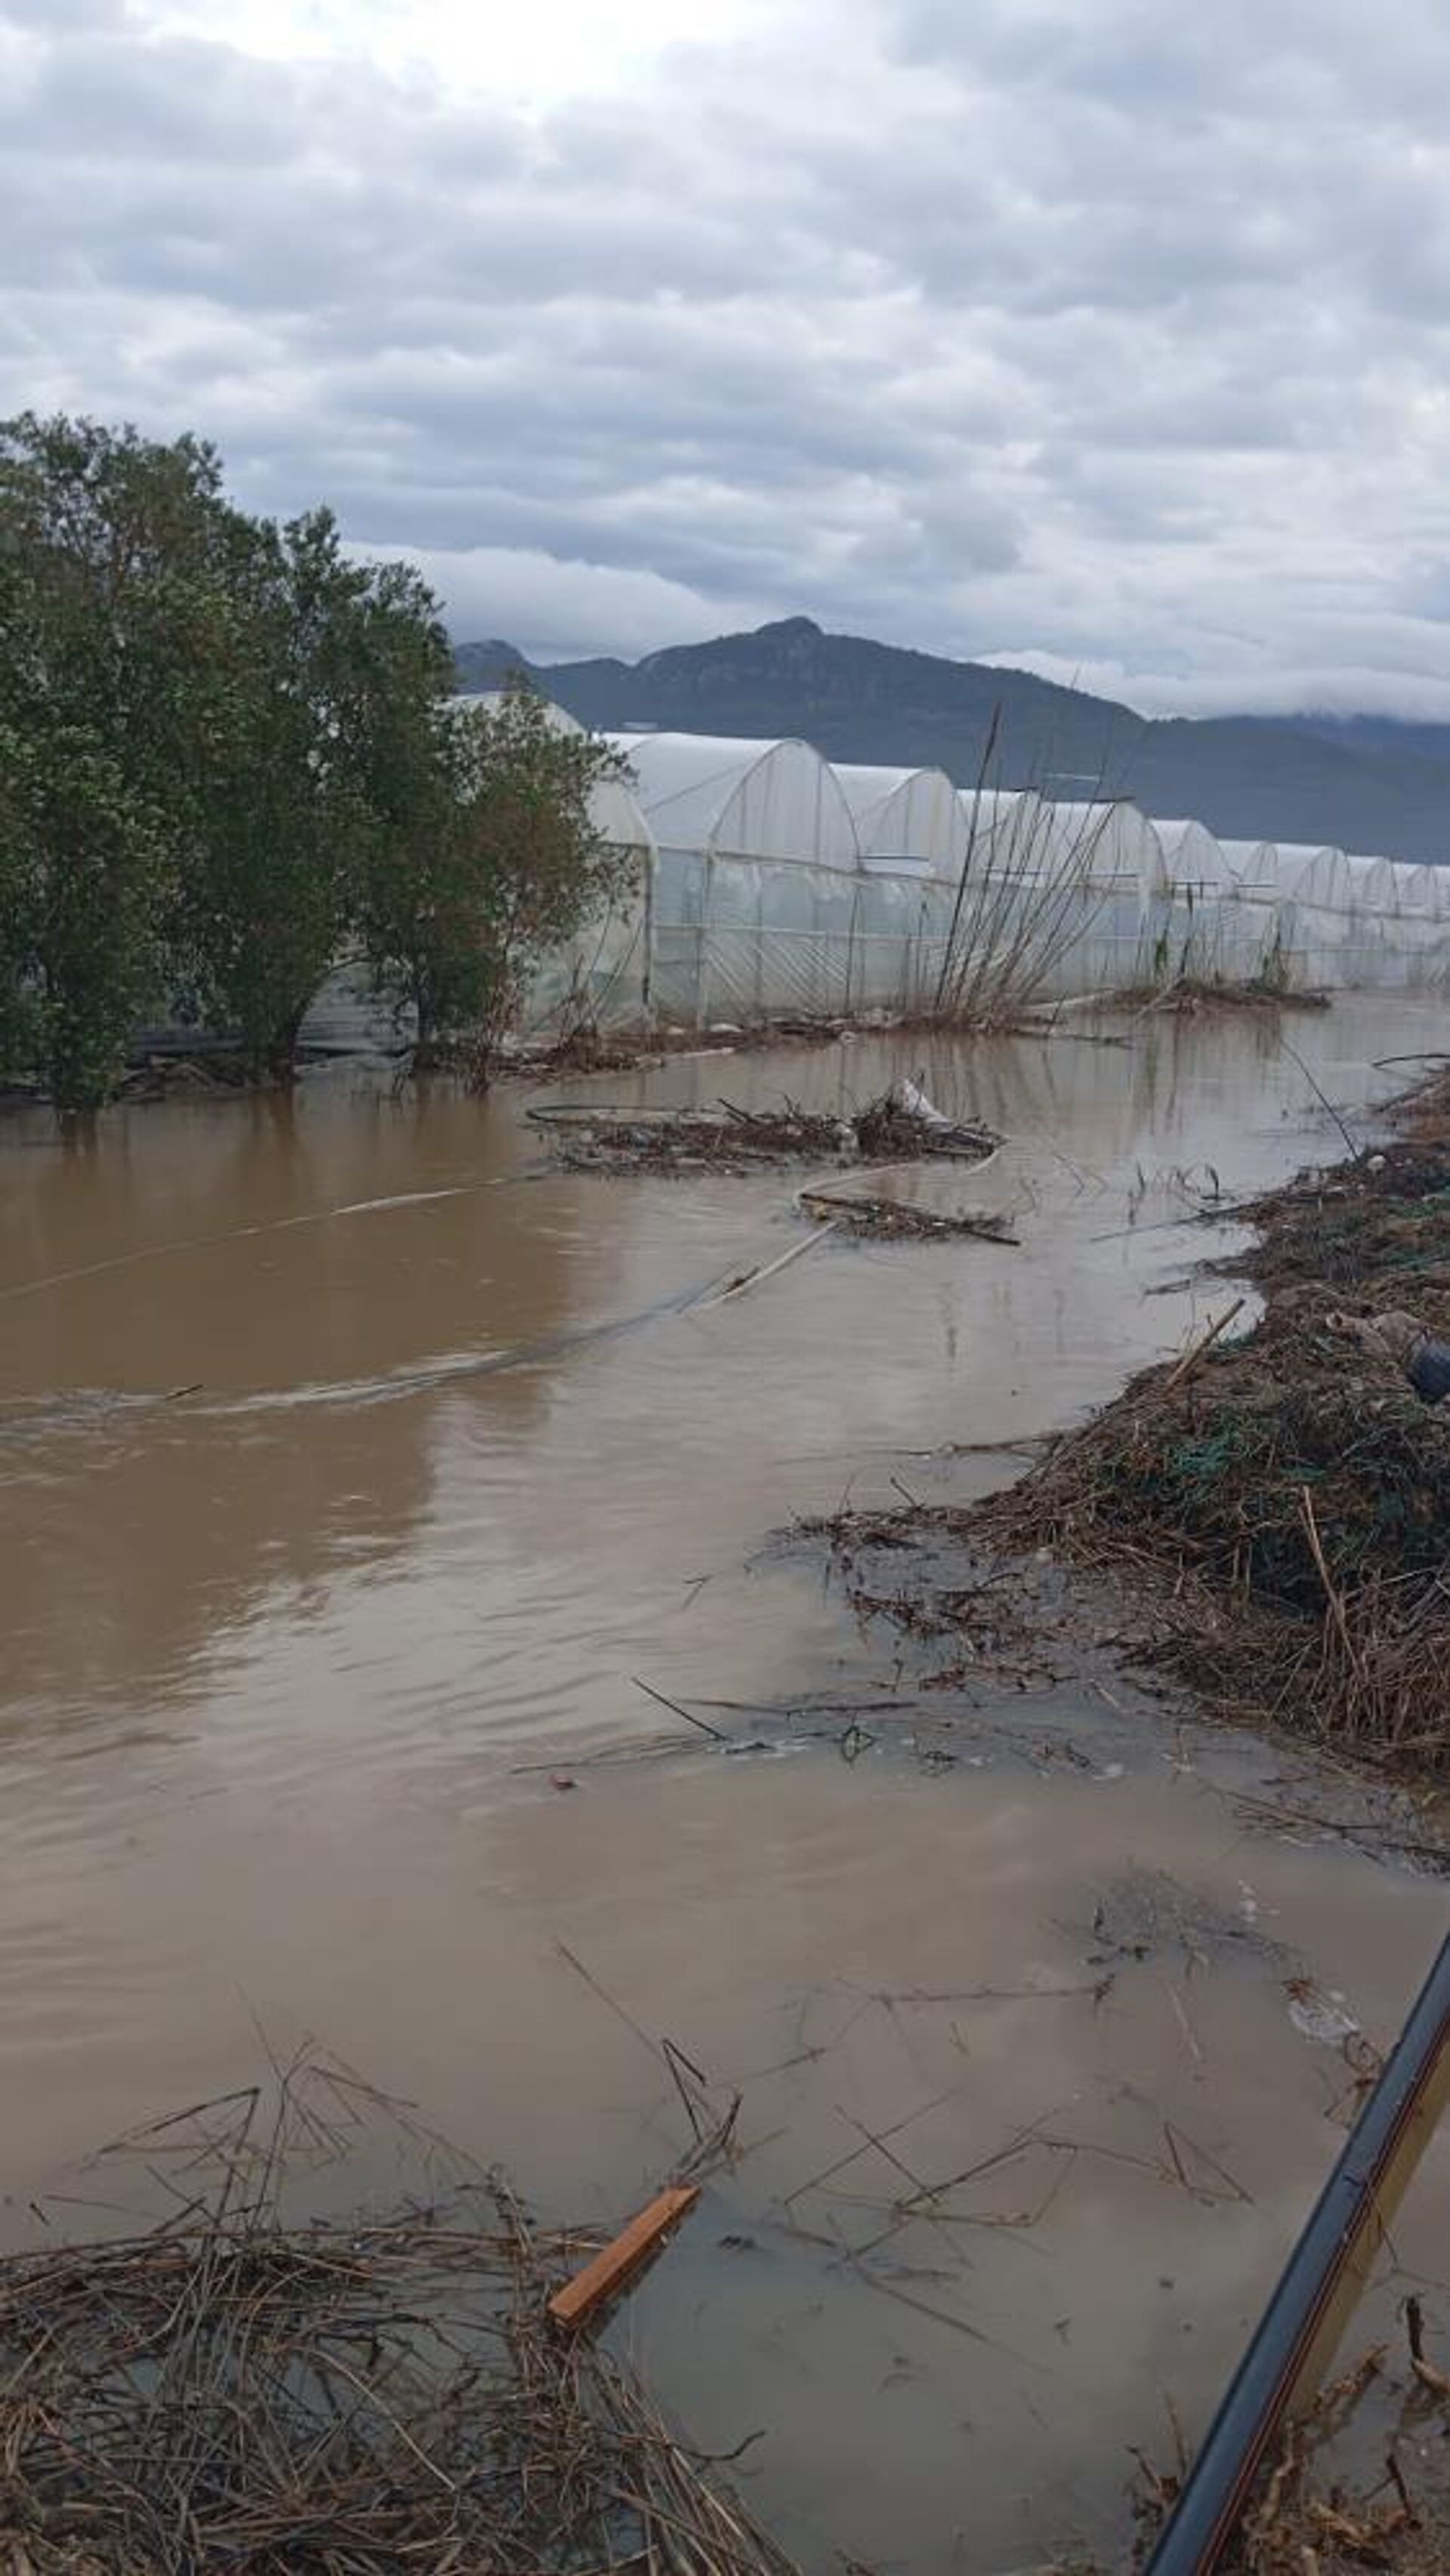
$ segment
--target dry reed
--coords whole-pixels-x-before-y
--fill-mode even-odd
[[[286,2222],[281,2202],[296,2160],[327,2159],[369,2095],[335,2071],[307,2064],[282,2072],[270,2115],[257,2091],[203,2107],[132,2142],[152,2172],[168,2157],[173,2214],[141,2233],[13,2256],[0,2265],[0,2568],[20,2576],[187,2576],[215,2568],[273,2576],[538,2575],[553,2570],[729,2571],[729,2576],[789,2576],[790,2566],[733,2495],[672,2435],[627,2364],[596,2342],[552,2327],[545,2300],[592,2245],[580,2236],[537,2228],[502,2180],[453,2184],[446,2195],[377,2217]]]

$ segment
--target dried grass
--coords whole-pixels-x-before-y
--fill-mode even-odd
[[[179,2576],[222,2569],[280,2576],[397,2576],[407,2568],[472,2576],[541,2576],[549,2570],[730,2570],[730,2576],[790,2576],[790,2563],[670,2432],[627,2365],[592,2341],[551,2326],[545,2300],[592,2245],[575,2235],[539,2230],[497,2177],[379,2218],[285,2223],[282,2188],[297,2156],[328,2155],[364,2096],[335,2072],[313,2066],[286,2071],[270,2118],[255,2091],[162,2124],[135,2144],[153,2170],[167,2156],[185,2181],[174,2216],[139,2234],[12,2257],[0,2265],[0,2566],[16,2576]]]

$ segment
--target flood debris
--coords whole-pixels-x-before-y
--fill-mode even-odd
[[[554,2311],[591,2238],[538,2226],[502,2178],[459,2184],[386,2215],[288,2221],[283,2189],[298,2160],[316,2166],[364,2093],[333,2069],[291,2068],[270,2118],[251,2089],[164,2123],[131,2143],[150,2165],[172,2161],[175,2208],[155,2228],[99,2243],[54,2245],[0,2262],[0,2566],[32,2576],[178,2576],[243,2568],[302,2576],[395,2576],[402,2567],[542,2576],[551,2571],[700,2566],[744,2576],[791,2576],[790,2564],[708,2466],[675,2439],[630,2367],[587,2332],[597,2301],[560,2329]]]
[[[1163,986],[1139,986],[1105,998],[1104,1007],[1134,1007],[1141,1016],[1203,1017],[1239,1010],[1275,1013],[1286,1010],[1321,1013],[1331,1008],[1331,995],[1321,990],[1296,990],[1271,973],[1242,979],[1207,975],[1182,974]]]
[[[191,1096],[210,1100],[253,1091],[259,1087],[256,1074],[239,1055],[210,1050],[191,1053],[158,1049],[138,1057],[123,1073],[114,1087],[114,1098],[125,1103],[145,1103]]]
[[[1011,1232],[1007,1216],[989,1211],[938,1211],[884,1195],[848,1194],[813,1188],[798,1191],[797,1202],[808,1216],[854,1235],[886,1240],[945,1241],[967,1237],[1015,1247],[1022,1239]]]
[[[527,1116],[546,1131],[556,1159],[568,1167],[594,1170],[733,1173],[796,1161],[881,1164],[938,1158],[978,1163],[993,1153],[1001,1139],[979,1122],[946,1119],[911,1084],[896,1086],[848,1117],[809,1110],[783,1095],[780,1107],[750,1110],[723,1098],[713,1108],[629,1107],[601,1104],[534,1105]]]
[[[874,1517],[868,1535],[879,1556],[888,1526],[915,1556],[909,1575],[864,1597],[852,1567],[864,1532],[843,1519],[830,1534],[853,1601],[918,1635],[959,1631],[968,1666],[981,1670],[1001,1648],[1000,1622],[983,1638],[984,1576],[1016,1574],[1014,1657],[1024,1628],[1044,1639],[1115,1640],[1119,1664],[1187,1690],[1206,1711],[1261,1730],[1289,1728],[1409,1784],[1450,1785],[1450,1584],[1444,1579],[1450,1516],[1450,1408],[1438,1400],[1450,1345],[1450,1085],[1441,1079],[1446,1136],[1436,1141],[1418,1119],[1411,1135],[1252,1203],[1258,1246],[1218,1266],[1255,1279],[1266,1300],[1261,1319],[1244,1332],[1231,1305],[1176,1360],[1146,1369],[1088,1424],[1059,1436],[1016,1484],[964,1509],[939,1506]],[[976,1578],[963,1587],[940,1564],[945,1542],[961,1549]],[[1416,1858],[1450,1860],[1432,1830],[1417,1842]]]
[[[1257,1203],[1259,1246],[1233,1262],[1265,1290],[1266,1312],[1249,1333],[1201,1345],[1183,1362],[1147,1370],[1085,1428],[1064,1436],[1025,1479],[971,1516],[976,1537],[1008,1550],[1042,1550],[1149,1588],[1164,1625],[1160,1660],[1215,1706],[1252,1721],[1274,1720],[1436,1779],[1450,1778],[1450,1708],[1441,1679],[1450,1655],[1450,1592],[1442,1581],[1450,1506],[1450,1416],[1424,1399],[1438,1392],[1442,1332],[1450,1331],[1450,1147],[1414,1143],[1371,1154]],[[1414,1314],[1401,1304],[1408,1270],[1416,1272]]]
[[[1186,1966],[1205,1965],[1243,1956],[1274,1962],[1284,1957],[1282,1946],[1243,1915],[1230,1912],[1208,1892],[1186,1889],[1168,1871],[1132,1865],[1106,1890],[1094,1909],[1091,1925],[1094,1948],[1087,1953],[1088,1964],[1095,1966],[1123,1961],[1146,1962],[1175,1951]]]
[[[1450,1654],[1450,1598],[1441,1581],[1450,1508],[1450,1420],[1422,1404],[1391,1368],[1357,1373],[1314,1297],[1278,1303],[1249,1335],[1205,1354],[1198,1370],[1171,1386],[1172,1370],[1149,1369],[1083,1431],[1068,1435],[1022,1483],[979,1508],[976,1534],[1010,1551],[1042,1549],[1150,1590],[1164,1626],[1158,1661],[1221,1709],[1247,1721],[1276,1720],[1381,1759],[1450,1777],[1450,1709],[1439,1680]]]
[[[1430,1333],[1418,1318],[1399,1309],[1360,1318],[1332,1312],[1325,1317],[1327,1328],[1345,1333],[1366,1354],[1396,1362],[1415,1393],[1428,1403],[1440,1403],[1450,1391],[1450,1346]]]
[[[825,1014],[818,1018],[797,1015],[696,1025],[659,1022],[605,1029],[587,1018],[560,1032],[524,1037],[505,1035],[494,1052],[491,1070],[500,1075],[518,1075],[545,1082],[567,1076],[654,1068],[674,1060],[764,1052],[792,1047],[802,1050],[827,1047],[857,1035],[880,1035],[905,1025],[900,1015],[868,1010],[851,1016]]]

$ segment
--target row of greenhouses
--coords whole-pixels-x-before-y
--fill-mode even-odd
[[[1185,974],[1322,986],[1434,986],[1450,981],[1450,871],[1307,846],[1220,840],[1195,820],[1150,820],[1130,802],[1066,805],[1036,795],[957,788],[943,771],[832,764],[805,743],[657,733],[614,735],[632,784],[608,788],[599,827],[640,853],[638,901],[560,965],[545,1004],[568,987],[603,1020],[652,1016],[686,1024],[920,1007],[1002,1012],[1026,1001],[1166,981]]]

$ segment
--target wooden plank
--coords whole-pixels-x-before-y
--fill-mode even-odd
[[[573,2328],[584,2324],[623,2287],[660,2244],[666,2235],[693,2207],[700,2196],[698,2185],[666,2187],[618,2235],[548,2301],[548,2313],[556,2324]]]

